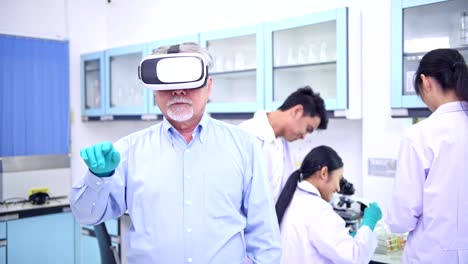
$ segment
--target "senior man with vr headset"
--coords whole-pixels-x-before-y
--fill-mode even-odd
[[[280,236],[273,203],[270,192],[262,153],[254,138],[235,126],[213,119],[204,111],[214,82],[207,72],[213,63],[210,54],[195,43],[184,43],[179,45],[160,47],[150,56],[143,59],[139,68],[139,77],[147,87],[154,90],[155,101],[165,117],[162,122],[122,138],[115,143],[104,142],[82,149],[80,155],[90,170],[71,188],[70,201],[72,210],[79,223],[94,225],[112,218],[117,218],[127,211],[132,221],[125,243],[129,263],[209,263],[236,264],[243,263],[246,256],[254,263],[274,264],[280,262]]]

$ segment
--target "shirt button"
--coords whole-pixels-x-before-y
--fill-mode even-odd
[[[191,228],[187,228],[186,230],[189,234],[192,230]]]
[[[191,179],[191,176],[189,175],[188,174],[186,178],[188,179]]]
[[[96,182],[97,186],[98,185],[102,184],[100,182]]]
[[[185,201],[186,205],[191,205],[193,203],[190,201],[186,201],[186,203]]]
[[[95,203],[92,203],[93,206],[95,206]]]
[[[187,262],[191,263],[192,262],[192,258],[188,258],[187,261]]]

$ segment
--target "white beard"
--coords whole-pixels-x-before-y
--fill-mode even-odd
[[[192,118],[194,113],[194,111],[191,100],[183,97],[175,97],[168,101],[167,106],[167,114],[169,118],[177,122],[183,122],[188,120]],[[177,103],[184,103],[182,104],[173,105]]]

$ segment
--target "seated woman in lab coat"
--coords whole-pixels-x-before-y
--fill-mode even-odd
[[[373,230],[377,221],[383,216],[377,203],[372,203],[365,210],[361,226],[354,237],[349,234],[344,221],[333,209],[329,202],[335,193],[340,190],[339,183],[343,173],[343,161],[334,150],[327,146],[320,146],[313,149],[308,153],[299,169],[292,173],[280,195],[276,205],[276,210],[281,232],[282,246],[281,264],[300,263],[312,263],[316,264],[323,263],[369,263],[377,245],[377,240]]]

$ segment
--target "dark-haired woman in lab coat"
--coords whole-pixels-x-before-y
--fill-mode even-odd
[[[339,183],[343,173],[343,162],[336,152],[332,148],[325,146],[320,146],[311,150],[304,159],[300,168],[291,175],[281,193],[276,205],[277,216],[280,226],[282,245],[282,253],[281,264],[288,264],[294,263],[309,264],[331,263],[340,264],[345,264],[369,263],[376,248],[377,244],[376,236],[373,232],[376,222],[383,216],[377,203],[372,203],[365,210],[361,227],[353,237],[349,233],[342,218],[334,212],[330,202],[335,192],[340,190]]]
[[[415,91],[433,113],[426,119],[408,128],[401,140],[397,171],[395,178],[392,201],[389,206],[385,221],[393,233],[409,232],[403,256],[402,263],[468,263],[468,201],[467,197],[468,181],[468,67],[462,54],[454,49],[437,49],[429,52],[423,56],[415,75],[414,83]]]

